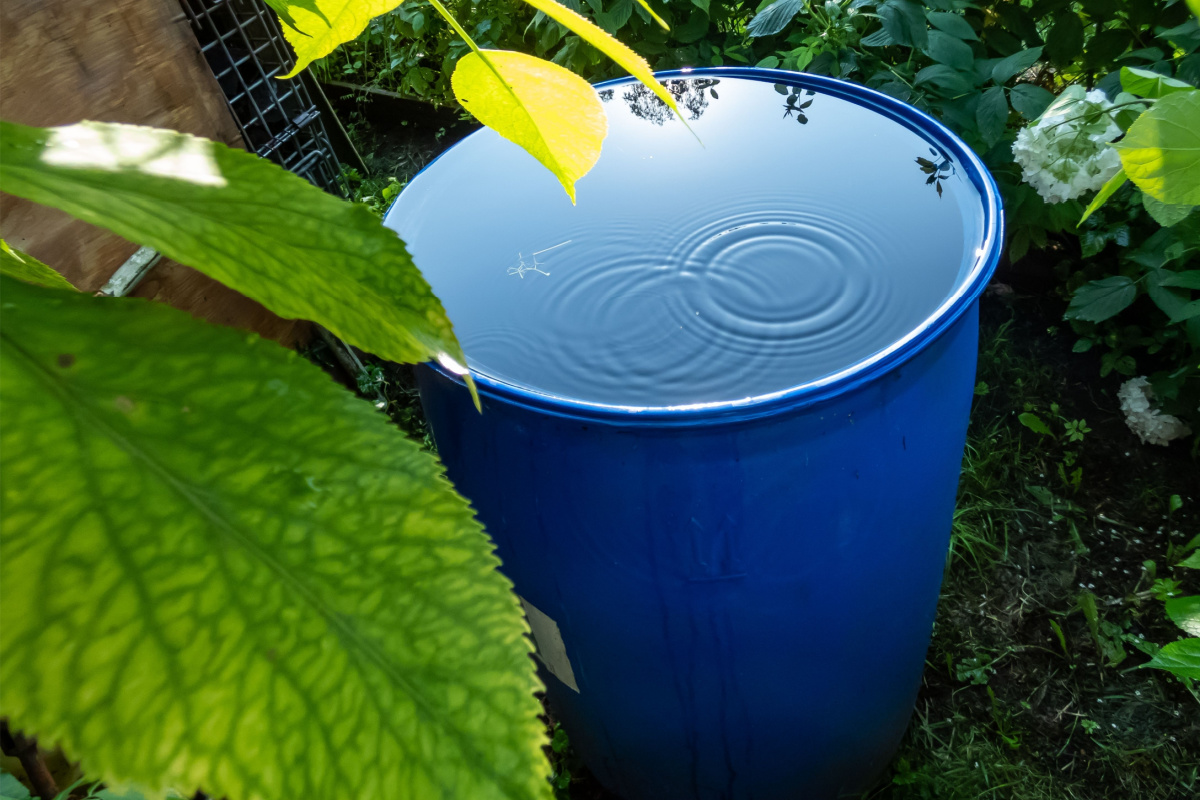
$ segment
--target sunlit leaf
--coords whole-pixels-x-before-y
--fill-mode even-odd
[[[660,27],[666,30],[670,30],[670,26],[651,8],[647,0],[637,0],[638,3]],[[707,8],[706,6],[703,9],[707,15]]]
[[[279,13],[284,24],[283,33],[296,53],[296,63],[292,71],[281,77],[289,78],[295,76],[313,61],[329,54],[339,45],[356,38],[373,18],[392,10],[401,4],[402,0],[268,0],[271,7]]]
[[[1124,91],[1141,98],[1157,98],[1183,91],[1195,91],[1196,87],[1183,81],[1149,70],[1130,67],[1122,67],[1120,71],[1120,78],[1121,86]]]
[[[1200,91],[1186,91],[1163,97],[1134,121],[1124,138],[1114,144],[1120,155],[1126,174],[1143,191],[1163,203],[1185,205],[1200,205]]]
[[[670,108],[682,119],[677,105],[673,97],[655,77],[648,64],[641,56],[582,16],[552,0],[524,0],[528,4],[537,9],[575,33],[649,88]]]
[[[415,362],[446,355],[458,363],[466,363],[442,306],[413,263],[402,241],[364,206],[339,200],[263,158],[200,138],[158,129],[91,122],[47,130],[0,122],[0,190],[59,209],[197,269],[286,317],[314,320],[352,344],[395,362]]]
[[[1124,169],[1121,169],[1103,185],[1097,194],[1089,204],[1080,220],[1078,224],[1080,225],[1086,220],[1114,194],[1120,187],[1124,185],[1127,179]]]
[[[291,11],[292,0],[262,0],[266,5],[276,12],[279,17],[281,22],[286,26],[297,28],[298,24],[292,16]]]
[[[1168,599],[1165,604],[1165,609],[1168,616],[1179,627],[1192,636],[1200,636],[1200,596],[1195,595]]]
[[[47,742],[61,742],[92,778],[240,799],[405,800],[432,798],[519,800],[550,797],[536,679],[518,603],[466,501],[453,491],[436,459],[301,357],[267,340],[200,322],[162,304],[54,291],[0,278],[0,380],[3,516],[0,522],[0,714]]]
[[[0,273],[25,282],[49,288],[75,290],[74,286],[54,270],[40,261],[25,253],[10,247],[5,240],[0,239]]]
[[[1179,677],[1200,679],[1200,638],[1190,638],[1179,641],[1172,642],[1164,646],[1152,660],[1142,666],[1165,670]]]
[[[1193,553],[1186,559],[1180,562],[1178,566],[1194,569],[1200,569],[1200,551],[1198,551]]]
[[[523,148],[554,173],[574,203],[576,182],[588,172],[598,159],[607,127],[605,112],[594,88],[577,75],[553,63],[522,53],[491,50],[481,53],[471,52],[459,60],[452,78],[452,86],[458,101],[480,121]]]

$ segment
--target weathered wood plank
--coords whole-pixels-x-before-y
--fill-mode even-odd
[[[5,0],[0,6],[0,117],[28,125],[54,126],[87,119],[171,128],[243,147],[241,135],[177,0],[113,0],[85,3],[62,0]],[[0,237],[57,269],[82,291],[96,291],[138,247],[60,212],[6,195],[0,195]],[[291,345],[308,337],[308,324],[280,319],[262,307],[189,268],[163,260],[133,294],[166,302],[218,323],[251,329]]]

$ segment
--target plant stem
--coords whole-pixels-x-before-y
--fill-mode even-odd
[[[475,54],[479,56],[501,84],[511,94],[516,97],[515,93],[487,55],[478,46],[456,19],[438,0],[429,0],[431,5],[451,26],[454,30],[465,42]]]
[[[1060,125],[1094,116],[1098,119],[1100,116],[1110,114],[1116,110],[1124,107],[1136,105],[1149,105],[1154,103],[1157,99],[1140,99],[1132,101],[1127,101],[1115,104],[1108,108],[1099,111],[1089,112],[1085,112],[1077,116],[1064,119],[1049,126],[1047,126],[1047,130],[1051,129]]]
[[[0,720],[0,749],[5,755],[18,758],[32,786],[34,794],[44,800],[53,800],[59,792],[57,786],[37,748],[36,739],[30,739],[19,733],[14,734],[10,731],[7,720]]]

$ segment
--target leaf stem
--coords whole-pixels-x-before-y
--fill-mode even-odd
[[[18,758],[36,795],[44,800],[53,800],[59,793],[57,786],[38,750],[36,739],[27,738],[21,733],[11,733],[7,719],[0,719],[0,749],[5,755]]]
[[[430,3],[472,50],[475,54],[479,56],[505,88],[515,97],[515,92],[504,78],[491,60],[485,53],[474,41],[453,15],[437,0],[429,0]]]
[[[1047,130],[1057,127],[1063,124],[1092,116],[1098,118],[1102,115],[1110,114],[1114,111],[1124,107],[1136,105],[1153,104],[1157,99],[1139,99],[1132,101],[1127,101],[1113,105],[1109,108],[1093,112],[1086,112],[1074,117],[1069,117],[1047,126]]]

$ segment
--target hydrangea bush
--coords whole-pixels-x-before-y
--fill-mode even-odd
[[[1101,189],[1121,168],[1120,156],[1109,144],[1123,133],[1111,113],[1115,106],[1101,90],[1085,91],[1084,86],[1074,85],[1065,90],[1037,121],[1019,132],[1013,146],[1014,161],[1022,167],[1022,179],[1034,188],[1047,203],[1061,203]]]

